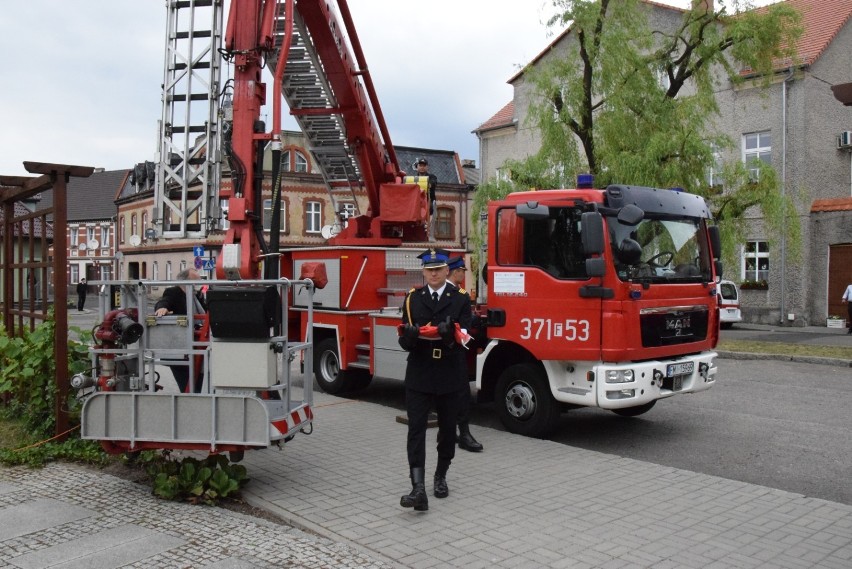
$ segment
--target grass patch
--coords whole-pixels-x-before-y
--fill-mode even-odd
[[[758,353],[793,356],[807,356],[833,358],[852,360],[852,347],[794,344],[774,342],[767,342],[743,340],[721,340],[717,346],[716,350],[735,352]]]

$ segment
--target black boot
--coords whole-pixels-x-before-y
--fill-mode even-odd
[[[471,434],[469,428],[469,424],[465,422],[466,423],[458,423],[459,431],[458,446],[463,449],[472,452],[479,452],[483,450],[483,446],[477,441],[474,438]]]
[[[425,491],[424,472],[424,468],[411,468],[411,472],[412,490],[410,494],[402,496],[400,500],[400,505],[405,508],[414,508],[415,511],[428,511],[428,498]]]
[[[449,493],[448,484],[447,486],[446,476],[449,466],[449,462],[445,460],[439,459],[434,478],[433,490],[435,498],[446,498]]]

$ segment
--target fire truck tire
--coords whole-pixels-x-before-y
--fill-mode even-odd
[[[654,407],[656,400],[654,400],[642,405],[637,406],[611,410],[616,414],[623,417],[635,417],[645,413]]]
[[[355,391],[365,388],[371,382],[371,376],[363,370],[341,370],[336,339],[328,338],[319,342],[314,351],[314,373],[317,383],[324,392],[331,394],[337,394]]]
[[[497,383],[495,397],[498,415],[502,423],[510,432],[527,436],[541,438],[551,433],[556,426],[560,417],[561,407],[551,394],[547,380],[539,366],[523,363],[508,367],[501,375]]]

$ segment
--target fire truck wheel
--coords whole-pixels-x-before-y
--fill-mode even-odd
[[[642,405],[637,406],[611,410],[616,414],[623,417],[634,417],[643,414],[653,408],[657,400],[654,400]]]
[[[539,366],[525,363],[511,366],[502,373],[497,383],[496,392],[497,412],[502,423],[512,433],[539,438],[546,436],[556,427],[560,414],[560,405],[552,397],[547,380]]]
[[[341,370],[336,339],[328,338],[318,343],[314,350],[314,373],[316,381],[324,392],[331,394],[337,394],[355,391],[365,388],[371,382],[371,376],[363,370]]]

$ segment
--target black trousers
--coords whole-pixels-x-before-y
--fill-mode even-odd
[[[78,300],[77,307],[78,311],[82,311],[84,307],[86,298],[86,295],[78,295]]]
[[[467,424],[469,420],[470,409],[472,404],[471,400],[472,398],[469,386],[465,389],[459,392],[459,397],[457,419],[457,423],[460,425]]]
[[[852,332],[852,299],[850,299],[847,303],[847,312],[848,314],[847,323],[849,331]]]
[[[444,394],[425,393],[406,388],[406,406],[408,421],[407,454],[410,468],[425,468],[426,442],[426,434],[429,411],[434,407],[438,416],[438,430],[437,448],[439,464],[448,467],[455,455],[456,437],[456,426],[459,402],[461,398],[461,391],[456,391]]]

